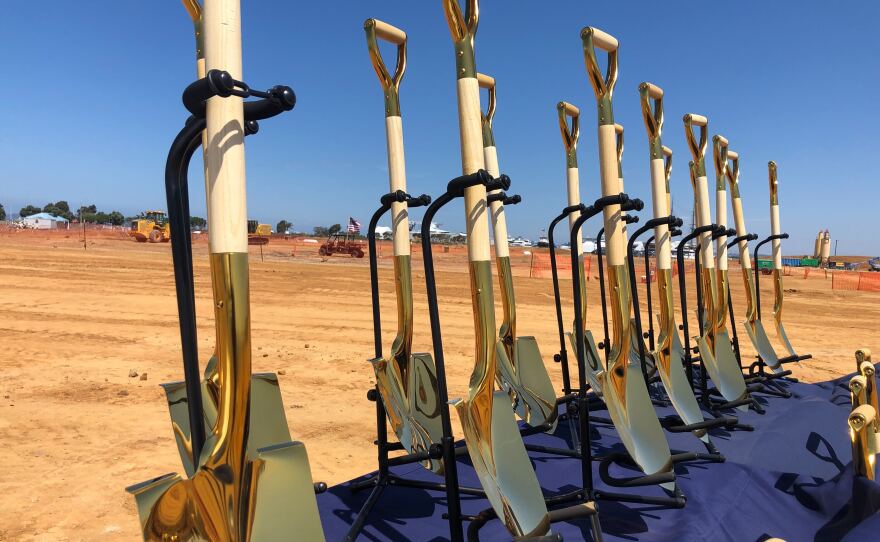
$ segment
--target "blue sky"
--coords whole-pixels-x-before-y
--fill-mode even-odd
[[[792,234],[785,253],[810,253],[817,230],[829,228],[841,254],[880,254],[880,239],[872,233],[880,191],[876,166],[877,91],[880,75],[874,24],[880,17],[880,2],[743,1],[717,12],[703,2],[519,2],[483,0],[476,44],[477,68],[498,80],[498,108],[494,125],[501,167],[525,202],[508,212],[511,233],[535,238],[565,203],[565,165],[554,104],[562,98],[582,107],[582,135],[579,147],[582,196],[589,201],[598,196],[595,101],[584,70],[579,31],[585,24],[600,27],[620,39],[620,77],[615,93],[615,117],[626,129],[624,168],[627,193],[650,200],[647,143],[638,103],[637,84],[648,79],[666,90],[665,142],[675,153],[672,187],[676,213],[689,217],[692,194],[686,170],[688,156],[681,119],[686,111],[708,115],[711,132],[724,134],[741,156],[741,183],[749,230],[768,233],[767,160],[779,163],[782,228]],[[440,2],[350,0],[326,2],[243,2],[244,80],[261,89],[281,82],[294,87],[299,100],[294,112],[263,123],[260,134],[247,142],[248,202],[251,216],[273,224],[284,217],[301,229],[345,221],[350,214],[365,223],[387,186],[382,94],[368,58],[362,24],[367,17],[380,18],[409,32],[409,59],[401,93],[410,192],[436,195],[460,169],[452,47]],[[178,96],[195,75],[194,42],[189,18],[179,1],[119,2],[8,2],[0,19],[0,58],[5,82],[0,91],[7,128],[0,133],[0,201],[13,213],[26,204],[61,199],[131,213],[164,205],[163,171],[168,146],[186,116]],[[450,206],[440,219],[446,229],[462,229],[462,207]],[[204,195],[201,183],[193,182],[192,213],[204,216]]]

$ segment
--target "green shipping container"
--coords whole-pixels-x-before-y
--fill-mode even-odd
[[[772,260],[768,259],[758,259],[757,262],[757,268],[760,269],[772,269],[773,265],[773,264]]]
[[[801,261],[800,265],[806,267],[818,267],[819,263],[819,259],[809,258],[802,258]]]

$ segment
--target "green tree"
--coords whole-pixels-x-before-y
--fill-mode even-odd
[[[331,235],[338,233],[342,230],[342,225],[337,223],[329,227],[328,232]]]
[[[326,237],[329,235],[329,231],[327,227],[319,226],[317,226],[313,228],[313,230],[314,236],[319,237]]]
[[[0,204],[0,220],[6,220],[6,213],[4,208],[2,204]]]
[[[288,230],[293,224],[286,220],[282,220],[277,223],[276,228],[276,233],[281,234],[286,234]]]
[[[94,216],[95,216],[95,222],[101,224],[105,224],[109,222],[110,222],[109,216],[107,213],[98,211]]]
[[[42,211],[40,208],[33,205],[28,205],[22,208],[19,213],[20,217],[25,217],[40,213]]]
[[[204,229],[207,225],[207,221],[203,218],[196,216],[191,216],[190,221],[191,227],[195,229]]]
[[[78,214],[85,214],[89,213],[93,214],[98,212],[97,211],[96,205],[92,204],[93,205],[85,206],[81,206],[78,210]]]
[[[112,211],[109,215],[109,222],[115,226],[123,225],[125,221],[125,217],[121,212],[117,211]]]
[[[71,213],[68,202],[64,200],[53,203],[48,203],[43,207],[42,212],[65,218],[71,221],[74,217],[73,213]]]

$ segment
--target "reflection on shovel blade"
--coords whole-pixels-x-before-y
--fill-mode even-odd
[[[426,452],[433,443],[439,443],[442,436],[439,401],[437,395],[437,382],[435,365],[430,354],[418,353],[411,356],[406,372],[406,386],[401,379],[397,364],[391,361],[379,358],[371,360],[376,374],[380,396],[393,430],[399,441],[409,453]],[[438,474],[443,474],[443,464],[441,459],[427,459],[421,463],[426,468]]]
[[[746,394],[745,383],[734,356],[732,350],[730,352],[736,372],[739,377],[731,376],[731,371],[721,368],[721,364],[716,358],[704,335],[698,338],[698,347],[703,364],[710,378],[714,383],[724,399],[728,401],[736,401],[745,398]],[[716,345],[723,344],[720,331],[716,336]],[[748,406],[738,406],[739,410],[747,410]],[[723,352],[724,348],[718,348],[719,352]],[[727,349],[731,348],[728,340]],[[727,337],[725,331],[722,336]]]
[[[555,392],[534,337],[517,337],[514,343],[514,362],[513,374],[509,374],[508,366],[502,363],[498,364],[503,382],[508,385],[513,393],[514,410],[521,419],[531,426],[539,426],[550,422],[551,426],[547,431],[551,433],[556,429],[557,413]],[[496,354],[499,360],[506,354],[504,344],[499,340],[496,344]]]
[[[656,369],[654,357],[645,344],[643,339],[639,334],[634,322],[635,320],[631,319],[630,332],[630,339],[629,362],[641,366],[640,346],[645,358],[645,364],[648,377],[652,376]]]
[[[646,474],[672,471],[672,461],[668,444],[650,399],[640,366],[628,363],[623,367],[619,367],[614,371],[626,371],[624,396],[620,397],[612,379],[619,379],[624,375],[615,375],[609,371],[602,373],[604,396],[604,400],[616,429],[629,454]]]
[[[797,354],[794,350],[788,338],[784,327],[781,321],[776,320],[775,323],[777,334],[788,352],[790,356],[798,357]]]
[[[325,540],[320,522],[306,451],[301,443],[288,442],[260,449],[255,460],[246,467],[250,472],[248,494],[241,496],[251,504],[252,514],[242,526],[244,533],[228,533],[229,525],[221,525],[228,512],[217,498],[224,492],[221,487],[229,483],[218,471],[201,469],[192,479],[182,480],[178,474],[170,474],[127,488],[128,492],[135,496],[144,540],[148,542],[212,542],[216,540],[228,540],[221,533],[233,534],[233,540],[270,541],[297,533],[297,539],[321,542]]]
[[[545,501],[510,407],[510,398],[505,391],[495,391],[491,397],[491,404],[485,404],[486,396],[481,394],[470,400],[458,400],[452,402],[460,417],[468,452],[486,495],[497,515],[515,537],[547,535],[551,529]]]
[[[320,542],[325,540],[317,505],[313,481],[311,476],[307,452],[304,443],[290,441],[260,449],[253,463],[253,475],[255,479],[255,503],[249,539],[255,542],[277,540],[281,538]]]
[[[688,382],[686,374],[682,364],[684,357],[684,350],[677,332],[671,335],[671,345],[668,368],[659,367],[660,377],[669,398],[678,414],[686,425],[704,422],[704,418],[698,403]],[[692,432],[705,443],[709,443],[710,439],[706,430],[697,430]]]
[[[600,376],[604,371],[604,365],[599,355],[597,347],[593,336],[590,330],[586,330],[584,334],[585,340],[586,364],[587,372],[586,377],[591,388],[598,397],[602,397],[602,381]],[[565,334],[567,335],[572,349],[573,356],[576,360],[577,352],[576,338],[575,334],[570,332]]]
[[[754,320],[754,330],[748,321],[744,322],[743,324],[748,334],[753,346],[767,366],[769,366],[774,373],[782,373],[783,369],[765,331],[763,324],[760,320]]]
[[[248,436],[248,453],[250,457],[255,457],[258,449],[275,443],[290,441],[291,437],[285,414],[277,376],[272,373],[253,373],[251,380],[250,425]],[[165,392],[173,429],[181,460],[188,477],[192,477],[195,472],[194,463],[191,457],[191,438],[185,381],[160,384]],[[217,423],[217,407],[205,381],[201,381],[202,398],[205,426],[209,431]]]

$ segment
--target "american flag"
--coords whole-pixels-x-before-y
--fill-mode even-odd
[[[349,220],[347,229],[348,233],[360,234],[361,223],[352,217],[349,217]]]

